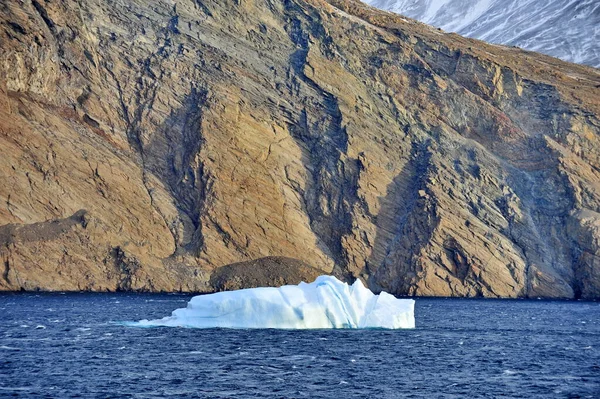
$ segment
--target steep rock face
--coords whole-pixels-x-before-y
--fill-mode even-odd
[[[0,225],[1,289],[211,290],[210,274],[223,265],[270,256],[297,258],[324,273],[365,280],[371,288],[409,295],[595,297],[600,295],[597,264],[600,213],[599,156],[600,75],[594,69],[459,37],[348,0],[136,1],[47,2],[36,0],[0,5],[0,70],[3,76],[0,97]]]

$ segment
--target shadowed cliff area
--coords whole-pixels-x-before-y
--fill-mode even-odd
[[[206,291],[309,279],[315,273],[362,279],[371,288],[401,295],[600,298],[600,74],[597,69],[568,63],[546,56],[468,39],[349,0],[304,0],[60,1],[33,0],[0,4],[0,257],[5,268],[0,278],[0,290],[77,290]],[[229,283],[214,285],[220,275]]]
[[[277,287],[285,285],[297,285],[301,282],[312,282],[323,273],[316,269],[305,263],[295,259],[282,257],[266,257],[257,260],[235,263],[217,268],[211,277],[210,283],[214,291],[223,291],[270,286],[271,287]]]

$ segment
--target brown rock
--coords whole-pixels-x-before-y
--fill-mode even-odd
[[[223,265],[271,256],[293,257],[325,273],[366,280],[371,288],[409,295],[600,297],[595,219],[584,215],[600,213],[600,75],[598,70],[536,54],[459,37],[349,0],[234,1],[56,2],[40,1],[8,3],[0,9],[0,253],[3,266],[0,289],[212,291],[210,279]]]
[[[278,287],[284,285],[296,285],[303,281],[309,283],[315,280],[323,272],[303,262],[295,259],[280,257],[266,257],[256,260],[236,263],[218,268],[212,274],[210,280],[210,284],[214,291],[221,291],[260,287]]]

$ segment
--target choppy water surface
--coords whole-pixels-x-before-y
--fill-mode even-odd
[[[501,397],[528,398],[600,398],[600,304],[591,302],[565,302],[440,299],[418,299],[416,305],[416,330],[332,330],[302,331],[157,328],[135,328],[122,326],[114,322],[162,317],[185,305],[191,296],[146,294],[0,294],[0,397],[38,397],[47,398],[90,397],[96,398],[119,397],[148,398],[178,397],[219,398],[257,397],[340,398],[351,397],[426,398]]]

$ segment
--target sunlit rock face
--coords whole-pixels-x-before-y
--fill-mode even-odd
[[[415,327],[414,310],[414,299],[398,299],[384,292],[376,296],[358,280],[352,285],[348,285],[331,276],[320,276],[313,283],[283,286],[278,288],[272,287],[246,289],[198,296],[192,298],[187,307],[175,310],[171,316],[152,321],[144,320],[130,325],[143,327],[158,326],[204,328],[264,328],[297,329],[358,328],[376,328],[395,329]]]
[[[396,295],[490,297],[600,297],[598,266],[600,255],[600,76],[595,69],[538,54],[464,38],[352,0],[157,0],[51,1],[1,1],[0,20],[0,290],[131,290],[207,292],[224,289],[291,284],[327,273],[351,281],[359,278],[370,290]]]
[[[560,58],[567,61],[600,67],[600,9],[597,0],[365,0],[365,3],[381,9],[392,11],[451,32],[493,43],[515,46]]]

